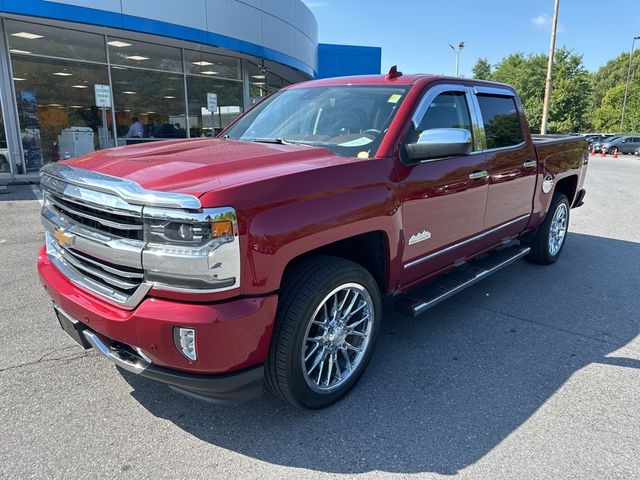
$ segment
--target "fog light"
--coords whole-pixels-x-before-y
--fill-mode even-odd
[[[174,327],[174,342],[177,349],[188,359],[192,361],[196,361],[195,331],[194,329],[179,327]]]

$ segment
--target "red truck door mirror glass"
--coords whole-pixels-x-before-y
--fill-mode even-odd
[[[468,130],[459,128],[437,128],[422,132],[419,137],[417,142],[406,145],[406,152],[409,159],[413,161],[417,161],[466,155],[470,154],[473,148],[472,135]]]

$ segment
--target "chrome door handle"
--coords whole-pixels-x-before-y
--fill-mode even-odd
[[[534,160],[529,160],[531,161],[526,161],[523,163],[523,167],[526,168],[534,168],[537,166],[537,162]]]
[[[481,171],[476,171],[469,174],[469,179],[474,180],[478,180],[484,178],[486,178],[488,175],[487,171],[485,170]]]

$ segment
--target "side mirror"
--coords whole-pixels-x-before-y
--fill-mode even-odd
[[[423,160],[468,155],[472,152],[473,147],[471,134],[467,129],[451,128],[440,128],[427,130],[421,133],[417,142],[406,145],[406,151],[409,159],[416,162]]]

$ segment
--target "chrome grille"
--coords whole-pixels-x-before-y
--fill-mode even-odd
[[[130,295],[139,287],[144,278],[144,273],[142,269],[136,269],[117,266],[104,261],[93,258],[72,249],[63,249],[61,252],[62,258],[74,267],[95,280],[109,285],[125,294]]]
[[[139,240],[143,240],[143,231],[142,218],[138,215],[124,214],[120,212],[116,213],[106,207],[100,207],[93,205],[84,204],[77,200],[63,197],[50,192],[47,192],[47,198],[51,203],[56,212],[62,216],[76,222],[96,230],[102,231],[118,237]]]
[[[144,248],[142,206],[130,204],[114,193],[92,189],[90,185],[81,185],[57,176],[48,175],[44,168],[41,183],[44,194],[42,217],[46,232],[46,246],[49,259],[69,280],[86,290],[101,297],[106,301],[128,309],[135,308],[151,288],[151,284],[145,281],[142,265],[142,252]]]

